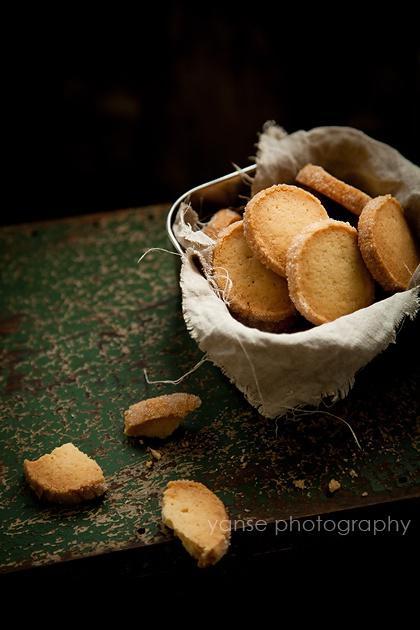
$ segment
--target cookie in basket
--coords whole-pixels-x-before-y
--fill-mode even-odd
[[[279,332],[288,328],[295,321],[295,310],[289,296],[286,280],[265,267],[253,253],[245,240],[242,221],[233,224],[223,231],[214,248],[213,255],[213,278],[226,300],[233,315],[244,324],[264,331]]]
[[[297,236],[288,250],[287,259],[287,276],[290,296],[298,311],[309,321],[315,324],[322,324],[370,305],[374,298],[374,283],[359,251],[357,240],[357,231],[347,223],[331,220],[311,224]]]
[[[287,251],[294,237],[298,234],[309,224],[328,218],[328,214],[319,200],[310,193],[298,187],[284,184],[272,186],[257,193],[247,204],[244,216],[244,227],[245,237],[250,248],[265,267],[286,278],[286,257]]]
[[[307,164],[299,172],[296,177],[296,181],[322,194],[336,202],[354,214],[359,216],[365,205],[372,199],[371,197],[362,191],[336,178],[319,166],[311,164]]]
[[[208,236],[214,240],[216,240],[221,231],[233,223],[241,220],[241,216],[239,213],[228,208],[217,211],[203,229],[203,232]]]
[[[407,289],[410,280],[420,262],[419,250],[411,233],[400,204],[395,198],[389,195],[373,198],[364,208],[359,218],[358,229],[359,246],[366,265],[377,282],[387,291],[401,291]]]

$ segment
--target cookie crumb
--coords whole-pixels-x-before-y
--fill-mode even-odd
[[[145,466],[150,469],[153,465],[153,461],[152,460],[148,460],[147,462],[146,460]]]
[[[367,493],[366,491],[362,493],[361,496],[364,497],[368,496],[368,491]]]
[[[160,452],[154,449],[149,447],[149,449],[148,449],[153,459],[157,460],[158,461],[161,459],[162,455]]]
[[[338,481],[334,479],[332,479],[329,481],[328,488],[329,492],[332,494],[341,489],[341,483]]]
[[[305,489],[305,480],[303,479],[296,479],[298,480],[293,480],[293,484],[295,487],[295,488],[303,490]]]

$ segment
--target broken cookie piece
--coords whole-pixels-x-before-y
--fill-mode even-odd
[[[128,410],[124,412],[124,433],[129,436],[133,436],[165,438],[172,434],[188,414],[198,408],[201,404],[201,399],[197,396],[191,394],[181,393],[176,393],[169,395],[165,395],[145,400],[130,406]]]
[[[164,524],[172,529],[190,555],[197,559],[199,567],[203,568],[215,564],[221,559],[228,549],[230,540],[230,522],[225,508],[221,500],[203,484],[194,481],[184,480],[176,480],[168,483],[163,495],[162,517]]]
[[[70,442],[56,448],[49,454],[44,455],[34,461],[24,460],[24,471],[27,482],[39,498],[53,503],[66,504],[74,504],[93,499],[102,495],[107,490],[103,472],[97,463]]]

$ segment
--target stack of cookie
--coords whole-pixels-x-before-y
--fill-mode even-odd
[[[406,289],[419,262],[419,252],[399,202],[390,195],[372,198],[365,193],[335,178],[320,167],[308,164],[297,174],[296,183],[305,186],[278,184],[257,193],[247,204],[243,217],[233,211],[219,210],[208,225],[206,231],[215,241],[213,253],[213,276],[233,316],[246,325],[270,332],[284,332],[294,330],[300,314],[309,322],[317,326],[370,305],[375,299],[375,281],[386,291],[398,291]],[[347,222],[332,219],[319,199],[307,189],[331,199],[358,218],[357,230]]]

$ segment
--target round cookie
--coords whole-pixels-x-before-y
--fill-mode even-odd
[[[295,186],[280,184],[263,190],[256,194],[247,204],[244,216],[244,227],[245,237],[250,247],[254,253],[265,266],[281,276],[286,277],[286,259],[287,251],[294,237],[310,224],[328,218],[327,212],[318,199],[308,192]]]
[[[308,164],[299,171],[296,177],[296,181],[307,186],[331,199],[335,201],[354,214],[359,215],[367,203],[371,200],[370,196],[358,189],[336,178],[319,166]]]
[[[233,223],[241,220],[241,216],[239,213],[227,208],[219,210],[215,213],[207,224],[203,229],[204,233],[214,240],[216,240],[221,231]]]
[[[402,207],[396,199],[390,195],[373,198],[365,207],[360,216],[358,226],[358,234],[359,246],[365,263],[375,280],[387,291],[399,291],[407,289],[411,277],[420,263],[419,251],[406,221]]]
[[[357,244],[357,231],[347,223],[331,220],[311,224],[294,240],[288,251],[287,258],[287,274],[290,296],[298,311],[309,321],[315,324],[322,324],[370,305],[374,297],[374,283],[364,263]]]
[[[214,248],[213,255],[213,270],[214,278],[221,291],[227,291],[226,296],[230,310],[234,316],[246,325],[267,331],[278,332],[286,329],[294,320],[295,310],[289,297],[287,284],[286,280],[265,267],[258,260],[248,246],[243,233],[243,221],[233,224],[224,230]],[[227,276],[232,284],[230,289]]]

